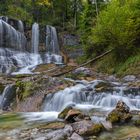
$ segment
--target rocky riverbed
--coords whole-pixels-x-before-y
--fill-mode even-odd
[[[69,74],[59,77],[51,77],[55,71],[56,68],[59,74],[61,70],[65,68],[64,67],[50,66],[48,70],[46,67],[42,66],[38,68],[37,67],[36,72],[40,72],[43,74],[30,75],[6,76],[1,76],[1,93],[5,86],[9,84],[15,85],[15,95],[13,100],[5,110],[6,111],[1,111],[0,120],[0,139],[4,140],[60,140],[64,139],[73,140],[83,140],[81,139],[89,140],[102,139],[100,140],[117,139],[140,139],[140,128],[139,130],[140,122],[140,117],[139,113],[140,107],[139,103],[140,89],[140,81],[139,76],[129,75],[122,78],[117,78],[113,75],[111,76],[100,74],[89,68],[80,68],[76,70]],[[66,71],[72,68],[69,67],[65,67]],[[21,112],[19,113],[12,113],[14,112]],[[52,71],[49,71],[51,67]]]

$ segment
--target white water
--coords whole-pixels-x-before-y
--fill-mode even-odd
[[[6,104],[8,101],[7,100],[7,96],[10,92],[10,90],[11,90],[13,85],[7,85],[3,91],[3,92],[0,96],[0,108],[4,108]]]
[[[17,60],[18,65],[19,63],[18,68],[19,66],[21,67],[17,72],[13,72],[12,75],[23,74],[35,74],[32,72],[36,67],[36,66],[43,63],[43,62],[40,55],[38,54],[23,53],[19,53],[13,57]]]
[[[26,53],[17,51],[14,51],[10,49],[6,48],[7,49],[0,48],[0,73],[10,73],[11,71],[15,71],[11,74],[24,74],[22,73],[26,74],[28,73],[30,74],[33,69],[39,64],[42,64],[43,62],[40,55],[36,54],[32,54],[27,52]]]
[[[20,19],[18,22],[18,28],[19,32],[24,33],[24,26],[22,21]]]
[[[58,64],[62,64],[62,55],[61,57],[60,52],[58,40],[56,29],[57,28],[47,25],[46,28],[46,47],[47,51],[45,55],[45,59],[44,62],[47,63],[53,63],[51,62]]]
[[[32,53],[36,53],[37,54],[38,53],[39,41],[39,27],[38,23],[34,23],[32,27]]]
[[[0,47],[7,48],[12,48],[16,50],[25,51],[27,40],[26,42],[26,37],[21,33],[17,31],[11,26],[2,20],[0,18],[0,45],[1,45]]]

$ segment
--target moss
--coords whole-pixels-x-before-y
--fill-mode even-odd
[[[32,95],[32,93],[33,83],[31,82],[27,82],[17,81],[16,84],[16,88],[18,89],[16,94],[17,94],[19,99],[22,100],[31,95]]]
[[[108,115],[107,120],[108,120],[113,123],[119,123],[120,121],[120,117],[118,113],[119,112],[114,112],[116,111],[112,112]]]

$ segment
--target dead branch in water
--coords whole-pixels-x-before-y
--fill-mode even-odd
[[[90,60],[85,63],[82,64],[72,69],[65,72],[53,75],[51,76],[54,77],[58,77],[73,71],[79,68],[87,65],[97,60],[110,53],[114,50],[112,49],[108,51]]]

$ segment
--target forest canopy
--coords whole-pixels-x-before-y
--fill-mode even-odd
[[[83,48],[85,53],[83,58],[79,58],[86,61],[86,60],[101,54],[109,49],[113,49],[112,60],[114,64],[119,62],[122,63],[127,61],[130,57],[134,56],[139,55],[140,51],[140,7],[140,1],[138,0],[94,0],[0,0],[0,15],[5,15],[12,18],[20,19],[29,24],[30,25],[35,22],[37,22],[42,25],[46,25],[49,24],[60,28],[64,31],[66,31],[71,34],[77,34],[80,38],[80,42],[81,48]]]

